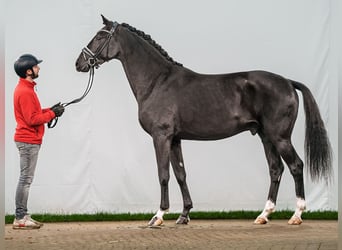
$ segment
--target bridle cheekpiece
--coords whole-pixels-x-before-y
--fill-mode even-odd
[[[110,30],[101,29],[98,33],[103,32],[108,33],[108,35],[106,41],[99,47],[98,48],[95,53],[90,49],[87,46],[82,49],[82,53],[84,58],[87,62],[87,63],[90,67],[91,68],[97,68],[100,66],[98,57],[101,52],[107,47],[116,29],[119,24],[117,22],[113,22],[113,24]]]

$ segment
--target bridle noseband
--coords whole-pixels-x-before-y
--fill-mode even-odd
[[[103,46],[98,47],[95,53],[90,49],[87,46],[82,49],[82,53],[85,60],[91,69],[92,68],[94,67],[97,68],[100,66],[98,57],[103,50],[107,47],[118,25],[118,23],[117,22],[113,22],[113,24],[110,30],[101,29],[98,33],[103,32],[108,33],[108,35],[106,41],[101,45]]]
[[[64,107],[66,107],[70,105],[70,104],[74,104],[79,102],[86,97],[90,90],[93,84],[94,74],[94,68],[98,68],[100,66],[98,57],[101,52],[107,47],[116,29],[119,24],[117,22],[113,22],[113,24],[110,30],[101,29],[98,33],[100,32],[104,32],[108,33],[108,35],[106,41],[99,47],[95,53],[92,52],[87,46],[82,49],[82,54],[85,60],[89,66],[90,67],[89,72],[89,77],[87,87],[82,96],[71,101],[66,103],[64,103],[60,104]],[[48,123],[48,128],[52,128],[56,126],[58,119],[58,117],[56,117],[49,122]]]

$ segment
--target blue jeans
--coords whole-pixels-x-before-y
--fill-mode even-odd
[[[19,151],[20,159],[20,174],[19,181],[17,187],[15,199],[15,203],[16,207],[15,214],[16,219],[21,219],[28,214],[27,204],[28,200],[30,186],[33,180],[34,175],[38,157],[38,153],[40,149],[40,145],[36,144],[31,144],[19,142],[15,142],[17,147]]]

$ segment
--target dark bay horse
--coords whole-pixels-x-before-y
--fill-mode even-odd
[[[76,70],[87,73],[92,67],[97,67],[103,63],[115,58],[121,61],[131,88],[138,103],[139,121],[142,127],[153,139],[157,162],[159,179],[161,190],[161,201],[159,210],[149,223],[150,226],[159,226],[163,221],[163,214],[169,210],[169,194],[168,187],[170,161],[183,197],[183,211],[176,223],[188,224],[190,210],[193,206],[187,185],[181,146],[181,140],[216,140],[229,137],[244,131],[250,131],[252,135],[258,134],[262,142],[269,167],[270,185],[268,197],[264,210],[255,220],[256,224],[267,224],[269,214],[274,211],[280,182],[284,168],[282,160],[286,163],[294,179],[297,203],[295,212],[288,223],[297,225],[302,223],[301,215],[305,208],[305,200],[303,176],[303,163],[297,154],[291,142],[291,136],[297,115],[299,102],[296,90],[302,91],[306,121],[305,147],[306,163],[313,181],[323,180],[328,181],[331,175],[331,150],[327,134],[316,103],[309,89],[303,84],[269,72],[257,71],[210,75],[196,73],[176,62],[148,35],[124,23],[120,24],[108,20],[102,16],[104,26],[82,51],[76,62]]]

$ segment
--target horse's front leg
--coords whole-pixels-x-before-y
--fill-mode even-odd
[[[176,222],[178,224],[186,224],[190,221],[189,214],[191,208],[193,207],[192,202],[186,181],[186,175],[183,157],[182,155],[181,142],[180,140],[173,140],[171,147],[171,163],[178,183],[180,187],[183,199],[183,211],[181,215],[179,217]]]
[[[150,226],[160,226],[163,222],[163,215],[168,212],[169,206],[169,195],[168,184],[170,176],[169,174],[170,156],[171,141],[169,137],[163,134],[162,135],[154,136],[153,139],[156,155],[158,169],[158,173],[161,191],[161,197],[160,208],[156,215],[152,218],[148,224]]]

